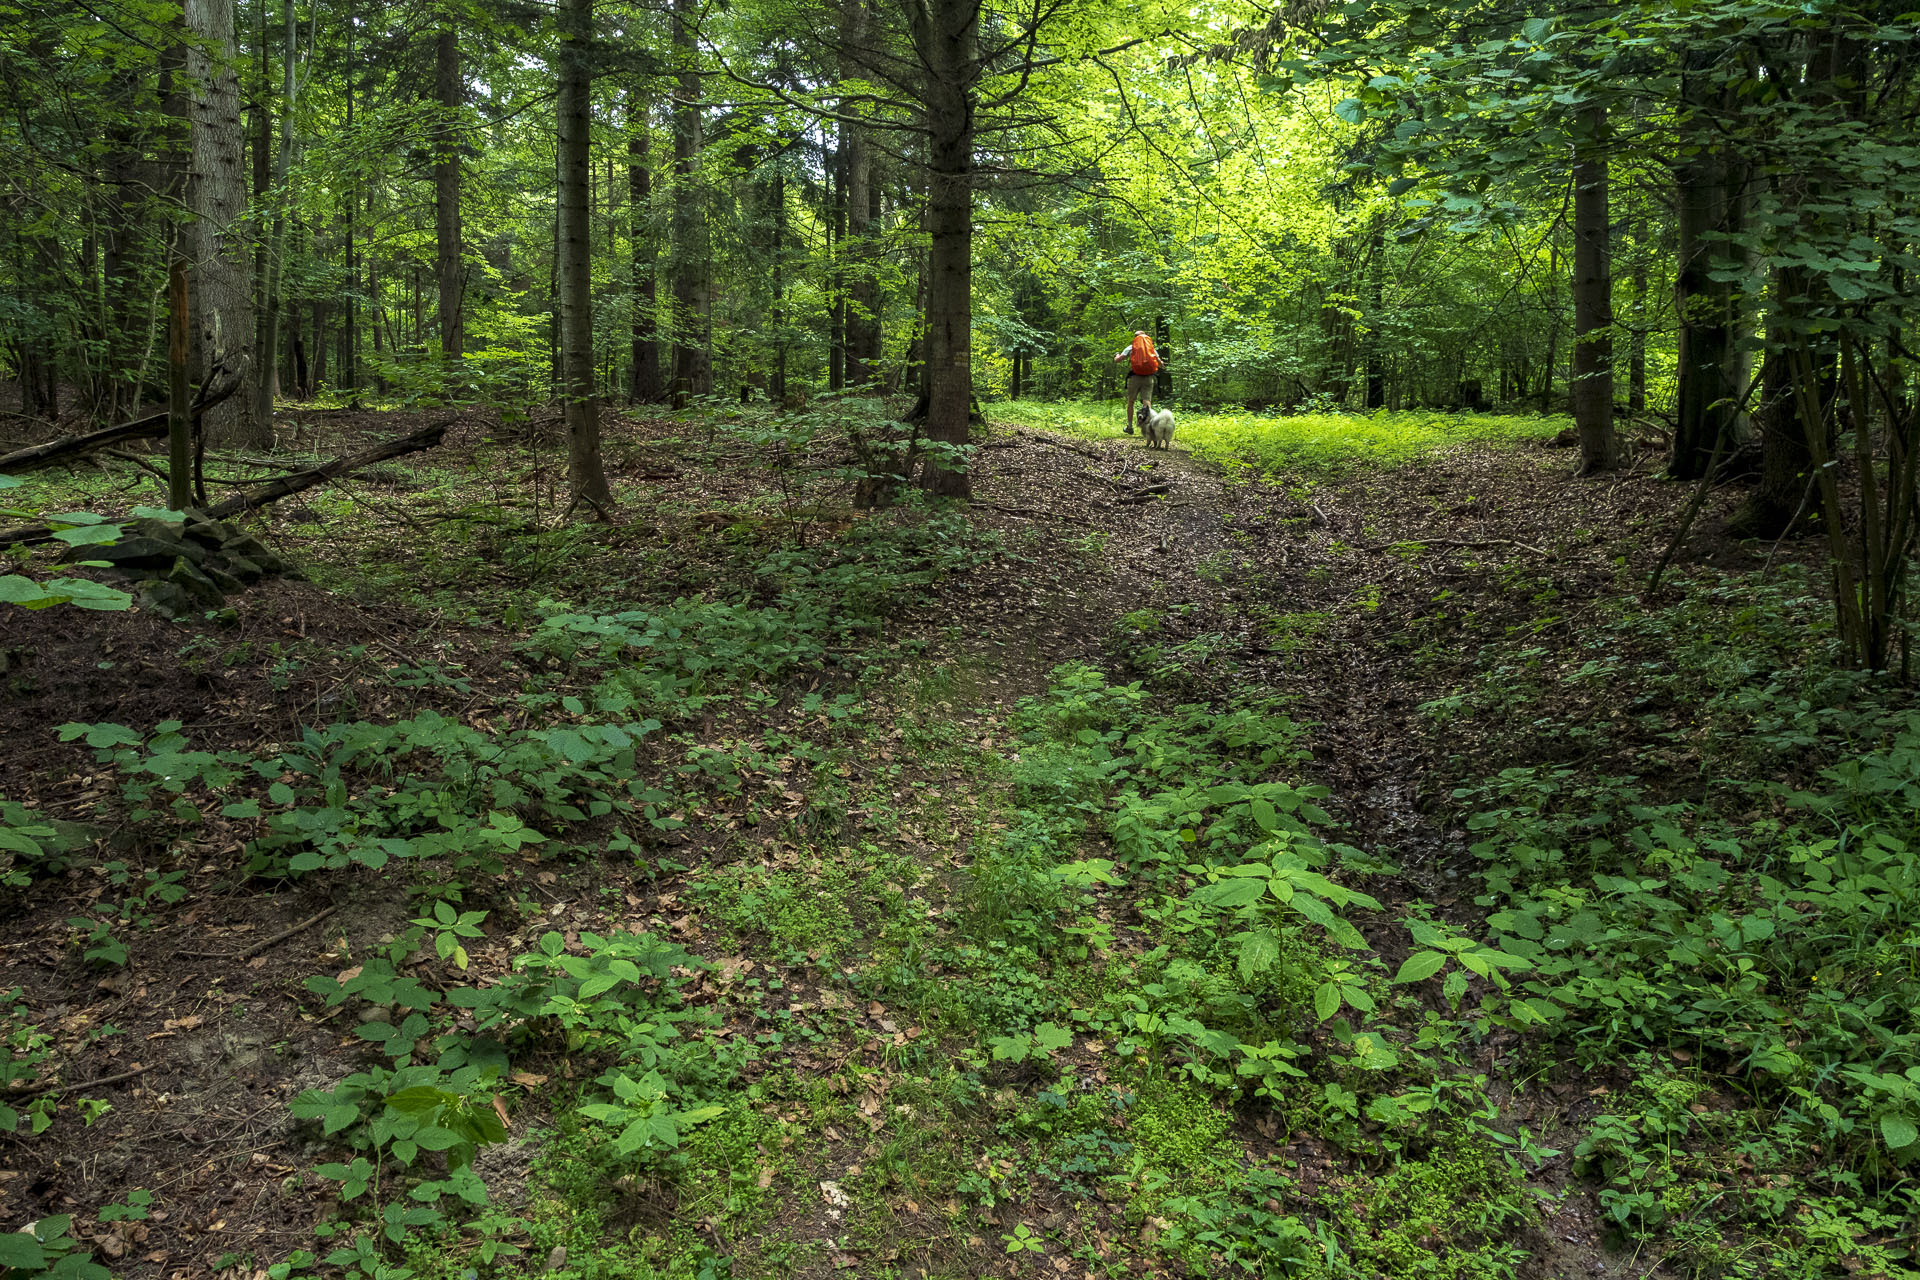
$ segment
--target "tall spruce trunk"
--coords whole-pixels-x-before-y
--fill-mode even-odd
[[[460,116],[465,93],[457,29],[449,10],[436,40],[435,98],[439,111],[434,153],[437,307],[442,357],[451,364],[464,356],[462,241],[461,129]]]
[[[673,312],[673,398],[679,404],[689,395],[705,395],[712,391],[712,369],[707,334],[711,303],[711,258],[704,203],[696,176],[704,143],[704,125],[701,106],[702,86],[694,34],[697,0],[673,0],[673,45],[678,70],[673,95],[674,179]]]
[[[602,519],[610,513],[612,498],[601,460],[601,444],[593,364],[593,320],[591,307],[590,164],[593,0],[561,0],[559,14],[562,36],[557,114],[558,138],[558,267],[562,336],[562,392],[569,447],[569,476],[573,503],[587,505]]]
[[[1574,243],[1572,290],[1575,316],[1571,395],[1581,456],[1580,473],[1589,474],[1615,469],[1619,462],[1619,447],[1613,421],[1612,289],[1606,108],[1598,105],[1585,110],[1587,136],[1577,147],[1573,173]]]
[[[973,172],[979,7],[970,0],[916,0],[910,6],[915,44],[925,71],[924,98],[928,138],[926,357],[927,437],[935,443],[961,447],[968,442],[971,402],[971,278]],[[922,485],[934,495],[970,497],[969,475],[930,456],[923,471]]]
[[[627,95],[630,267],[632,296],[629,374],[629,397],[633,403],[654,403],[664,398],[665,391],[659,349],[655,266],[656,254],[651,225],[652,183],[648,111],[640,94],[630,90]]]
[[[235,59],[234,0],[186,0],[185,15],[191,37],[187,57],[192,123],[190,205],[196,305],[191,361],[195,381],[204,382],[215,364],[243,372],[248,388],[272,372],[256,360],[249,245],[245,217],[247,201],[244,136]],[[269,449],[273,443],[271,421],[258,415],[256,397],[243,390],[207,412],[203,428],[219,443],[250,449]]]
[[[1746,389],[1748,363],[1739,349],[1744,304],[1737,281],[1727,278],[1741,259],[1724,238],[1745,230],[1745,167],[1712,132],[1712,123],[1703,123],[1692,154],[1675,166],[1677,247],[1676,307],[1681,327],[1678,343],[1677,421],[1669,475],[1682,480],[1703,476],[1719,444],[1736,440],[1744,425],[1739,408]],[[1708,80],[1709,66],[1695,58],[1683,80],[1682,98],[1704,115],[1717,111],[1722,91]]]

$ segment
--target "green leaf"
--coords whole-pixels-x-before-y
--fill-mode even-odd
[[[1344,122],[1355,125],[1362,123],[1366,117],[1365,105],[1357,98],[1348,98],[1335,105],[1334,114]]]
[[[1237,955],[1237,968],[1243,982],[1249,981],[1269,968],[1280,956],[1280,947],[1277,937],[1268,930],[1256,930],[1243,935],[1240,948]]]
[[[1433,976],[1443,968],[1448,957],[1444,952],[1427,951],[1413,954],[1403,963],[1392,982],[1398,984],[1422,981]]]
[[[8,1231],[0,1233],[0,1267],[15,1268],[29,1272],[37,1272],[44,1268],[47,1261],[44,1249],[33,1235],[23,1232]]]
[[[71,546],[98,545],[110,544],[118,541],[122,533],[122,526],[111,524],[96,524],[58,530],[52,535],[55,539]]]
[[[422,1128],[413,1135],[413,1140],[420,1148],[431,1151],[446,1151],[461,1144],[463,1140],[460,1135],[449,1129],[437,1126],[428,1126]]]
[[[1192,893],[1191,900],[1200,905],[1228,908],[1243,907],[1261,898],[1266,891],[1266,885],[1257,879],[1237,878],[1201,886]]]
[[[1314,997],[1314,1009],[1317,1020],[1324,1022],[1338,1012],[1341,1005],[1341,994],[1339,984],[1330,981],[1322,984],[1316,989]]]
[[[1905,1149],[1920,1140],[1920,1129],[1908,1116],[1889,1113],[1881,1116],[1879,1121],[1880,1129],[1889,1149],[1897,1151]]]

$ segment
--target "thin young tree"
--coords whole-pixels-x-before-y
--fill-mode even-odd
[[[435,102],[437,107],[434,143],[435,248],[438,322],[442,358],[452,366],[464,356],[462,229],[461,115],[464,99],[464,84],[457,15],[451,4],[443,7],[435,44]]]

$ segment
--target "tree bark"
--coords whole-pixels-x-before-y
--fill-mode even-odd
[[[1378,409],[1385,407],[1384,336],[1381,330],[1384,307],[1385,243],[1384,238],[1385,212],[1375,212],[1369,234],[1367,330],[1365,345],[1365,408]]]
[[[1619,461],[1618,441],[1613,422],[1613,325],[1606,107],[1597,105],[1584,111],[1587,135],[1577,147],[1573,174],[1574,244],[1572,288],[1575,316],[1571,395],[1581,455],[1580,473],[1589,474],[1616,469]]]
[[[1676,305],[1681,327],[1678,344],[1677,423],[1669,474],[1681,480],[1701,477],[1723,436],[1732,441],[1740,429],[1737,408],[1745,391],[1746,360],[1737,350],[1742,302],[1736,282],[1728,277],[1740,261],[1724,238],[1745,229],[1744,167],[1718,138],[1702,136],[1690,157],[1675,166],[1678,245]],[[1718,90],[1707,81],[1708,68],[1695,57],[1683,83],[1683,99],[1702,114],[1717,107]],[[1704,135],[1712,126],[1702,122],[1695,127]]]
[[[434,153],[437,306],[442,358],[451,364],[464,356],[462,241],[461,131],[460,116],[465,95],[458,35],[451,10],[446,11],[436,42],[436,98],[439,114]]]
[[[639,93],[629,90],[627,97],[630,264],[632,286],[629,397],[633,403],[656,403],[665,397],[659,347],[655,266],[656,255],[651,226],[652,184],[648,111]]]
[[[271,198],[274,209],[270,242],[266,251],[266,272],[262,288],[264,319],[260,327],[260,344],[255,412],[257,421],[265,425],[269,445],[280,355],[280,323],[288,242],[287,231],[289,195],[287,190],[294,142],[294,112],[298,90],[297,74],[298,28],[293,0],[282,0],[284,35],[281,125]]]
[[[1632,330],[1629,347],[1628,408],[1635,413],[1644,411],[1646,404],[1647,299],[1648,281],[1644,222],[1636,218],[1633,225],[1634,254],[1631,271],[1631,298]]]
[[[973,171],[979,7],[970,0],[922,0],[910,6],[914,40],[925,75],[923,94],[928,138],[926,357],[927,437],[932,443],[962,447],[968,442],[971,400],[971,276]],[[970,497],[970,475],[930,454],[920,481],[929,492],[941,496]]]
[[[673,43],[678,70],[673,97],[674,164],[673,351],[673,396],[677,405],[687,396],[709,394],[712,389],[711,360],[706,341],[711,302],[711,263],[704,203],[698,182],[699,157],[704,145],[704,124],[701,111],[702,88],[694,35],[697,0],[673,0]]]
[[[557,110],[558,138],[558,221],[560,296],[562,319],[562,393],[569,444],[569,474],[573,503],[586,505],[603,519],[613,503],[601,459],[601,440],[593,372],[593,320],[591,306],[591,257],[589,207],[593,0],[562,0],[559,13],[563,37]]]
[[[198,296],[192,358],[195,380],[203,383],[214,365],[241,370],[251,387],[272,374],[255,360],[249,247],[244,218],[247,200],[244,137],[235,64],[234,0],[187,0],[185,14],[191,36],[187,58],[188,77],[198,88],[191,96],[192,154],[189,202],[195,218],[190,225]],[[218,442],[242,448],[264,450],[273,446],[271,423],[258,415],[255,397],[244,393],[227,400],[208,417],[208,430]]]

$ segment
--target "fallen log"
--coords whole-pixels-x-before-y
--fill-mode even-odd
[[[77,436],[67,436],[0,456],[0,474],[15,473],[44,467],[131,439],[164,437],[168,430],[168,413],[163,410],[142,418]],[[204,387],[189,410],[196,421],[207,411],[231,397],[240,388],[242,377],[221,372]]]
[[[317,467],[277,477],[208,508],[203,514],[207,519],[220,520],[275,502],[281,498],[319,486],[334,478],[380,461],[429,449],[442,443],[445,431],[454,418],[430,425],[406,436],[383,442],[355,454],[343,455]],[[44,542],[52,539],[54,531],[48,526],[28,526],[0,532],[0,547]]]
[[[220,520],[269,504],[282,498],[324,484],[329,480],[383,460],[426,450],[442,443],[446,429],[454,419],[448,419],[430,425],[406,436],[387,441],[355,454],[343,455],[317,467],[289,474],[249,489],[210,508],[205,513],[209,519]]]

